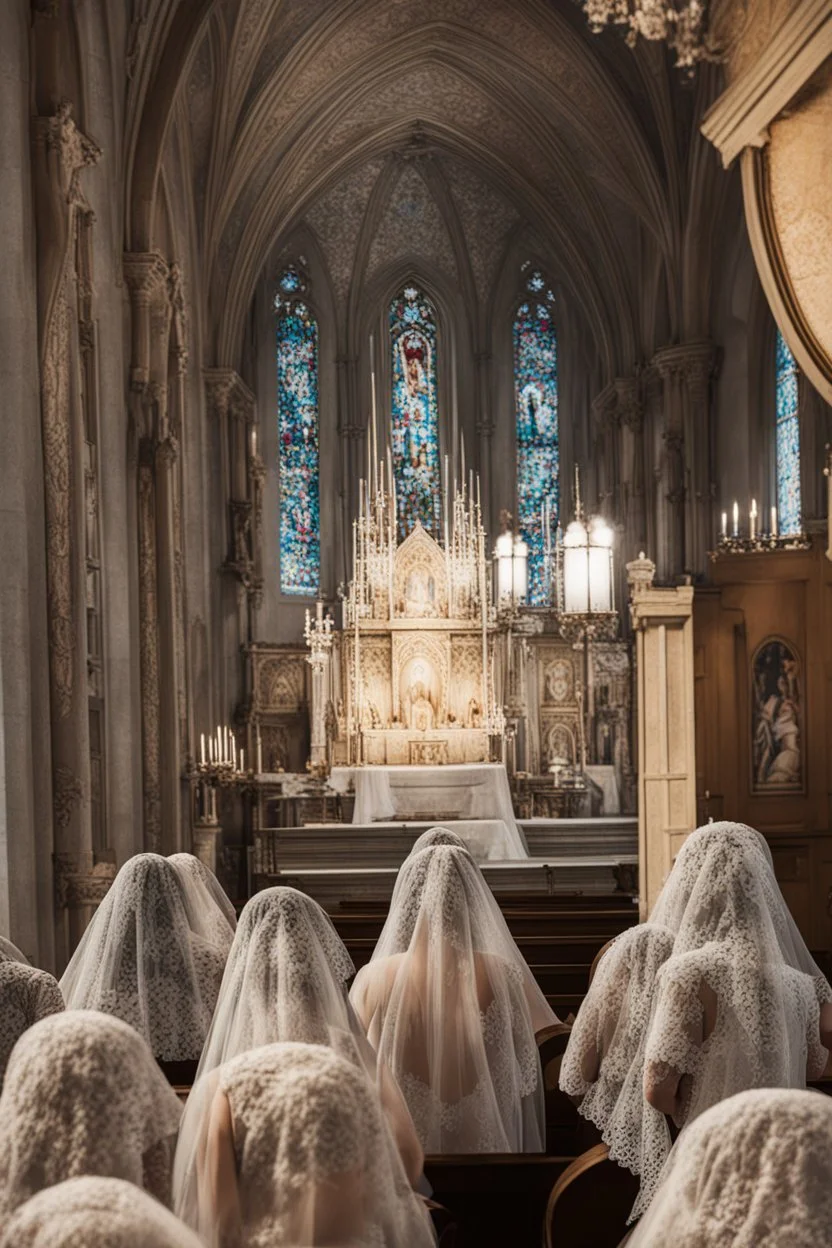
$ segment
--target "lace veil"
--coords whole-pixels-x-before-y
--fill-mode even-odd
[[[28,1028],[41,1019],[64,1010],[64,1001],[57,981],[47,972],[14,961],[0,962],[0,1085],[1,1087],[9,1057],[18,1039]]]
[[[569,1097],[582,1097],[580,1113],[603,1131],[613,1112],[624,1082],[640,1051],[649,1019],[657,973],[672,953],[674,934],[653,922],[636,925],[616,937],[601,959],[587,994],[580,1007],[561,1066],[559,1086]],[[598,1064],[597,1076],[594,1080],[586,1078],[585,1067]]]
[[[168,862],[175,868],[181,884],[186,911],[193,931],[211,943],[216,945],[227,955],[232,943],[237,922],[235,908],[213,872],[195,855],[187,853],[176,853],[168,857]]]
[[[67,1010],[36,1023],[21,1036],[10,1057],[0,1102],[0,1211],[9,1213],[41,1190],[78,1175],[89,1174],[121,1178],[145,1188],[163,1202],[170,1203],[170,1178],[174,1144],[181,1113],[179,1101],[163,1076],[143,1039],[125,1023],[98,1013]]]
[[[424,849],[440,845],[452,846],[470,852],[464,839],[457,833],[441,826],[435,826],[422,833],[413,844],[409,857],[413,857]]]
[[[374,1090],[361,1071],[327,1046],[282,1042],[239,1055],[214,1073],[214,1087],[225,1093],[231,1110],[242,1241],[252,1248],[276,1244],[309,1245],[339,1242],[358,1248],[425,1248],[434,1243],[431,1227],[409,1185]],[[178,1209],[208,1245],[219,1243],[212,1168],[208,1130],[209,1112],[202,1113],[195,1155],[202,1159],[194,1200]]]
[[[168,1062],[198,1060],[209,1027],[223,971],[225,953],[191,929],[176,868],[164,858],[150,853],[136,855],[124,864],[91,921],[60,982],[68,1009],[92,1009],[111,1014],[130,1024],[147,1040],[156,1059]]]
[[[425,1152],[542,1151],[545,1136],[542,1079],[534,1033],[558,1021],[518,950],[484,878],[468,853],[455,847],[439,845],[408,858],[399,872],[387,920],[370,963],[358,973],[350,995],[374,1048],[401,1088]]]
[[[0,1237],[0,1248],[98,1248],[203,1248],[198,1237],[158,1202],[133,1184],[120,1179],[85,1176],[69,1179],[39,1193],[19,1208],[9,1221]]]
[[[628,1241],[628,1248],[720,1248],[729,1244],[742,1248],[815,1248],[828,1240],[832,1217],[832,1099],[818,1093],[792,1090],[762,1089],[740,1093],[712,1107],[685,1130],[670,1155],[654,1202]]]
[[[642,1176],[641,1192],[634,1214],[649,1203],[671,1143],[663,1117],[645,1103],[645,1095],[673,1071],[681,1077],[677,1125],[684,1126],[720,1100],[753,1087],[804,1087],[807,1075],[821,1074],[827,1055],[820,1042],[818,998],[826,981],[789,965],[783,958],[784,916],[787,912],[768,858],[761,850],[755,834],[730,828],[695,843],[691,855],[681,851],[667,887],[676,891],[672,906],[657,904],[655,912],[672,917],[677,927],[673,953],[657,973],[652,1013],[645,1040],[630,1070],[604,1136],[612,1157]],[[708,988],[717,1004],[712,1033],[705,1039],[703,992]]]
[[[0,962],[11,961],[29,965],[29,961],[19,948],[10,940],[4,936],[0,936]]]

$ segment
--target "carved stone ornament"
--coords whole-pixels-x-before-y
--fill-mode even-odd
[[[61,909],[99,905],[107,894],[116,874],[116,863],[99,863],[94,865],[85,861],[81,861],[73,854],[55,854],[54,859],[54,875],[56,904]]]
[[[630,562],[626,565],[628,587],[633,597],[651,588],[655,574],[656,566],[654,562],[645,556],[644,552],[640,552],[638,559]]]
[[[58,766],[55,770],[53,778],[53,804],[55,823],[58,828],[63,829],[68,827],[72,819],[74,807],[82,801],[84,795],[82,781],[65,766]]]

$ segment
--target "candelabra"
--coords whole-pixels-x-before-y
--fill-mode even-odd
[[[758,523],[759,515],[756,500],[752,499],[748,515],[748,529],[745,533],[740,526],[739,503],[734,501],[732,509],[732,524],[729,532],[728,512],[722,512],[720,533],[716,551],[710,552],[710,558],[713,562],[721,555],[753,554],[777,551],[804,550],[809,548],[811,542],[802,531],[785,533],[779,531],[777,507],[772,505],[770,512],[770,526],[768,532],[761,532]]]
[[[608,23],[623,26],[627,31],[626,42],[633,47],[640,36],[650,41],[665,41],[675,53],[677,67],[690,72],[699,61],[721,59],[707,29],[707,0],[584,0],[584,6],[592,33],[600,33]]]
[[[309,770],[312,775],[326,775],[327,765],[326,705],[327,678],[333,641],[332,630],[333,621],[328,613],[324,616],[323,603],[319,598],[316,604],[316,615],[313,622],[309,609],[306,610],[304,637],[310,652],[306,659],[312,669],[311,732],[311,748]]]
[[[203,732],[200,736],[200,760],[193,771],[198,787],[197,791],[198,823],[217,824],[217,812],[216,795],[219,788],[247,785],[250,777],[245,768],[244,750],[238,750],[233,730],[227,726],[218,725],[215,731],[207,737]]]

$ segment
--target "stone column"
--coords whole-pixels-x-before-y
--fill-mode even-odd
[[[662,407],[662,434],[663,448],[660,469],[657,528],[663,540],[657,552],[658,570],[662,580],[668,581],[682,574],[685,566],[685,493],[683,377],[678,347],[667,347],[656,353],[652,362],[663,382]]]
[[[86,653],[86,511],[83,413],[75,380],[80,374],[80,347],[73,317],[76,233],[79,214],[90,211],[79,185],[82,171],[100,158],[99,148],[75,127],[70,104],[61,104],[54,115],[33,119],[33,165],[38,246],[38,305],[47,553],[47,603],[50,661],[50,690],[56,879],[67,872],[80,877],[92,872],[93,862],[90,790],[89,718]],[[78,899],[81,893],[65,894],[57,890],[56,960],[63,967],[87,923],[92,908]]]
[[[330,656],[328,651],[313,645],[312,653],[307,656],[312,675],[311,688],[311,714],[310,761],[314,768],[325,768],[327,761],[326,711],[328,701]]]
[[[714,374],[716,355],[713,345],[708,341],[684,343],[681,367],[684,385],[685,491],[685,570],[700,580],[704,574],[713,538],[712,517],[712,502],[715,490],[712,473],[711,380]]]
[[[493,477],[492,466],[492,454],[494,427],[493,413],[491,407],[491,371],[492,357],[489,351],[480,351],[475,354],[477,406],[476,431],[479,442],[479,459],[482,496],[493,509],[494,499],[492,488]],[[483,517],[486,528],[498,518],[494,515]]]
[[[654,564],[642,555],[627,566],[631,597],[631,616],[636,639],[636,684],[638,739],[638,772],[640,919],[646,920],[682,843],[696,825],[693,640],[693,587],[653,588]]]

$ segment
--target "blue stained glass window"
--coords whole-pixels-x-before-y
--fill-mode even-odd
[[[439,533],[441,499],[437,380],[437,331],[435,313],[430,299],[415,286],[407,285],[391,303],[389,313],[390,339],[392,358],[392,453],[396,490],[399,538],[406,536],[420,519],[424,528],[435,535]]]
[[[517,456],[517,525],[529,548],[529,581],[528,602],[532,605],[545,605],[548,601],[548,589],[544,555],[544,533],[543,514],[548,504],[550,509],[552,540],[558,519],[559,489],[559,456],[557,339],[548,302],[526,301],[517,310],[513,330]]]
[[[796,362],[782,335],[777,331],[775,354],[776,392],[776,471],[778,527],[780,533],[786,535],[800,533],[802,527],[801,510],[800,455],[798,380],[798,372]]]
[[[280,487],[280,586],[284,594],[314,595],[318,592],[320,575],[319,494],[318,333],[316,318],[304,303],[278,301],[277,344],[278,408]]]

